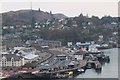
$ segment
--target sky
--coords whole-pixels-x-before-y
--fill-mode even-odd
[[[39,7],[41,10],[47,12],[45,11],[50,12],[51,10],[53,14],[58,13],[62,13],[69,17],[72,17],[77,16],[82,13],[85,15],[89,14],[88,15],[90,18],[92,15],[101,17],[107,15],[114,16],[118,16],[118,2],[116,1],[105,1],[105,0],[101,2],[91,1],[93,2],[87,1],[84,2],[80,1],[73,1],[73,2],[71,1],[67,2],[69,1],[59,2],[53,1],[49,2],[49,1],[44,2],[40,1],[42,2],[38,1],[39,2],[35,1],[31,1],[21,2],[23,1],[19,2],[14,2],[16,1],[8,2],[10,1],[6,2],[8,1],[4,2],[1,2],[1,7],[0,11],[1,13],[9,11],[15,11],[23,9],[31,9],[31,2],[32,2],[32,9],[38,10]]]

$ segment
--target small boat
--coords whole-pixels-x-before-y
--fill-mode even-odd
[[[79,72],[84,72],[84,69],[78,69]]]
[[[58,74],[53,78],[58,79],[64,79],[69,77],[62,74]]]
[[[98,61],[102,62],[106,62],[109,63],[110,61],[110,60],[109,56],[107,56],[103,54],[99,54],[98,56],[97,54]]]
[[[73,71],[69,71],[71,72],[67,72],[63,75],[67,77],[73,76]]]
[[[87,69],[91,69],[92,67],[93,66],[89,63],[87,63],[86,67]]]
[[[77,71],[78,73],[82,73],[86,71],[83,69],[78,69]]]

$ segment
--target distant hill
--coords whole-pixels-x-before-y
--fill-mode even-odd
[[[59,13],[58,13],[53,15],[55,17],[53,18],[59,19],[63,19],[68,17],[63,14]]]
[[[36,22],[40,23],[43,22],[47,21],[48,20],[54,20],[55,18],[58,19],[63,19],[68,17],[66,16],[65,15],[61,13],[53,14],[52,14],[51,10],[50,12],[46,12],[39,10],[41,9],[37,10],[33,10],[29,9],[27,10],[11,11],[10,12],[2,13],[2,23],[3,27],[5,25],[18,25],[27,24],[31,24],[31,25],[35,23]],[[78,15],[80,16],[74,17],[71,19],[70,20],[70,16],[68,20],[67,26],[70,26],[74,23],[72,23],[73,21],[77,23],[78,26],[85,26],[85,24],[89,23],[87,22],[92,22],[92,24],[96,26],[99,25],[110,23],[114,22],[118,22],[118,18],[117,17],[105,16],[101,18],[100,18],[97,16],[91,16],[93,17],[89,18],[88,17],[83,15],[83,14]]]
[[[46,12],[38,10],[33,10],[27,9],[29,10],[22,10],[16,11],[12,11],[4,13],[2,13],[2,19],[3,23],[2,21],[3,25],[9,25],[24,24],[31,24],[31,22],[36,21],[34,22],[39,22],[48,20],[52,20],[53,18],[60,19],[65,18],[67,17],[63,14],[51,14],[50,12]]]

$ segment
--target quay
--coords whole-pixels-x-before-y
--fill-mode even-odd
[[[49,61],[49,65],[50,63],[51,65],[52,66],[50,66],[47,68],[55,66],[55,65],[52,65],[53,63],[54,63],[54,59],[56,55],[61,55],[62,52],[58,51],[47,51],[52,55],[48,57],[42,61],[41,61],[36,64],[36,68],[32,69],[32,70],[25,73],[15,74],[12,76],[17,78],[21,77],[25,78],[29,78],[30,73],[32,78],[32,76],[35,77],[33,76],[37,77],[41,77],[42,75],[42,77],[46,75],[47,76],[48,75],[52,75],[50,76],[56,75],[60,73],[60,74],[63,73],[73,71],[71,72],[76,72],[78,69],[85,68],[86,64],[87,64],[87,60],[81,60],[79,63],[79,65],[73,68],[65,69],[60,69],[55,71],[55,70],[48,72],[48,70],[44,71],[46,72],[42,71],[44,72],[40,71],[37,73],[33,74],[31,73],[37,71],[41,69],[41,65],[39,64]],[[59,62],[61,63],[62,61],[60,61],[56,62],[57,64],[56,65],[58,66],[63,65],[63,64],[59,64]],[[68,60],[69,62],[72,60]],[[28,65],[24,66],[24,67],[28,67],[26,66]],[[62,60],[65,61],[67,60]],[[10,77],[12,77],[11,75]],[[57,65],[58,64],[60,65]]]
[[[39,72],[41,73],[52,74],[65,72],[74,71],[78,69],[84,68],[86,66],[87,62],[86,60],[83,60],[81,61],[79,66],[74,68],[62,70],[51,72]]]
[[[39,77],[46,78],[46,75],[48,78],[59,77],[61,74],[62,76],[67,72],[73,72],[73,76],[74,75],[78,74],[78,70],[83,69],[85,70],[89,68],[94,68],[96,70],[100,70],[102,69],[102,65],[101,64],[98,60],[94,59],[94,56],[89,56],[88,58],[88,56],[82,60],[77,60],[72,56],[68,53],[64,51],[58,50],[59,51],[55,50],[46,50],[45,52],[49,53],[50,55],[43,59],[44,60],[39,61],[39,59],[35,64],[33,60],[32,65],[34,65],[34,68],[30,70],[26,70],[26,72],[25,73],[21,73],[13,75],[13,77],[20,78],[18,77],[26,78],[30,78],[30,76],[32,77],[33,75],[33,78]],[[77,62],[77,65],[71,68],[71,67],[69,68],[68,66],[72,61]],[[29,64],[29,66],[27,65],[23,66],[23,68],[26,67],[29,67],[27,68],[31,67],[31,64]],[[64,66],[67,66],[67,68],[64,68]],[[89,64],[92,66],[87,65]],[[35,62],[37,60],[36,58]],[[10,77],[12,77],[11,75]]]

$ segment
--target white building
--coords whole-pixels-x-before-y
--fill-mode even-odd
[[[70,47],[72,46],[72,42],[68,42],[67,44],[69,48]]]
[[[83,60],[84,54],[84,53],[79,52],[75,52],[74,57],[78,60]]]
[[[49,40],[37,39],[36,42],[37,46],[41,46],[39,47],[43,46],[56,47],[61,47],[61,42],[59,41]]]
[[[17,54],[2,54],[0,60],[0,65],[1,67],[14,66],[21,66],[25,64],[24,62],[24,58],[21,57],[16,55]]]

